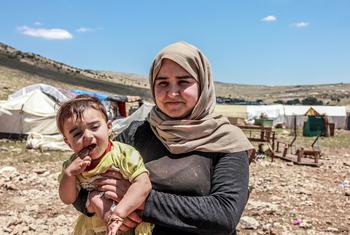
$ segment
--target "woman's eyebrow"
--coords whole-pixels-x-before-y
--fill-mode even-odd
[[[157,80],[164,80],[169,79],[167,77],[159,76],[158,76],[154,79]]]
[[[190,75],[185,75],[181,76],[176,76],[176,78],[181,79],[195,79]]]
[[[176,76],[177,79],[195,79],[190,75],[179,75],[181,76]],[[154,79],[157,80],[167,80],[170,78],[163,76],[158,76]]]

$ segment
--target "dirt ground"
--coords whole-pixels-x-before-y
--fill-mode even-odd
[[[318,167],[299,166],[277,159],[273,162],[268,158],[252,163],[250,167],[250,184],[253,189],[245,211],[238,226],[238,234],[350,234],[350,146],[350,131],[337,131],[335,137],[322,138],[319,143],[322,154],[320,161],[322,165]],[[25,149],[25,142],[2,139],[0,145],[0,234],[69,234],[72,230],[72,225],[78,214],[72,207],[64,205],[58,198],[58,185],[57,178],[60,171],[62,161],[69,156],[69,153],[55,152],[42,152]],[[307,146],[312,142],[313,138],[299,138],[297,144]],[[280,133],[278,138],[291,139],[286,133]]]

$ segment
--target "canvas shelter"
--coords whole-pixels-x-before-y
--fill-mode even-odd
[[[296,116],[296,120],[297,128],[302,128],[304,124],[308,117],[306,116],[305,115],[310,108],[312,107],[315,111],[321,115],[327,115],[328,119],[328,121],[335,124],[335,128],[342,129],[346,129],[346,111],[344,106],[314,106],[292,105],[284,105],[285,117],[285,122],[286,126],[290,128],[293,127],[293,117]]]
[[[247,106],[248,118],[252,123],[255,119],[261,118],[259,117],[264,116],[273,121],[273,125],[281,124],[284,123],[284,114],[283,105],[277,104],[275,105],[251,105]]]
[[[284,105],[280,104],[270,105],[227,105],[221,104],[216,106],[214,113],[220,114],[227,117],[240,117],[245,118],[247,123],[254,123],[254,119],[259,118],[262,114],[273,120],[273,125],[284,124],[288,128],[292,128],[294,124],[294,116],[296,119],[297,128],[302,128],[304,123],[307,119],[307,115],[306,117],[305,114],[311,107],[321,115],[327,115],[329,122],[334,123],[336,128],[341,129],[347,129],[347,119],[346,108],[343,106],[321,106],[299,105]]]
[[[14,96],[10,99],[5,101],[0,101],[0,132],[2,136],[24,136],[30,132],[34,132],[44,134],[54,134],[58,133],[55,119],[56,117],[56,103],[39,89],[35,89],[32,91],[22,95]]]
[[[11,100],[37,90],[41,90],[40,91],[53,99],[58,102],[63,102],[75,96],[75,95],[68,91],[61,89],[59,89],[50,85],[44,84],[34,84],[22,88],[12,94],[8,96],[8,100]]]

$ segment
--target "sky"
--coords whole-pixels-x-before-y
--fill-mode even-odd
[[[208,58],[212,67],[214,80],[222,82],[243,84],[288,85],[342,83],[350,83],[350,0],[185,0],[169,1],[163,0],[130,0],[126,1],[112,0],[99,1],[87,0],[66,0],[54,1],[34,0],[28,1],[6,0],[1,2],[0,27],[0,41],[24,52],[31,52],[78,68],[105,71],[114,71],[147,75],[153,59],[159,50],[169,44],[179,41],[185,41],[198,47]]]

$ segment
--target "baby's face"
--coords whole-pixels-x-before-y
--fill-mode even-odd
[[[90,151],[89,156],[93,159],[97,159],[103,155],[105,151],[108,146],[109,137],[112,131],[112,126],[111,122],[106,122],[106,121],[102,113],[98,110],[91,108],[87,108],[82,115],[81,120],[77,119],[75,115],[65,120],[63,127],[63,133],[65,137],[65,141],[71,148],[75,153],[77,153],[84,148],[90,146]]]

